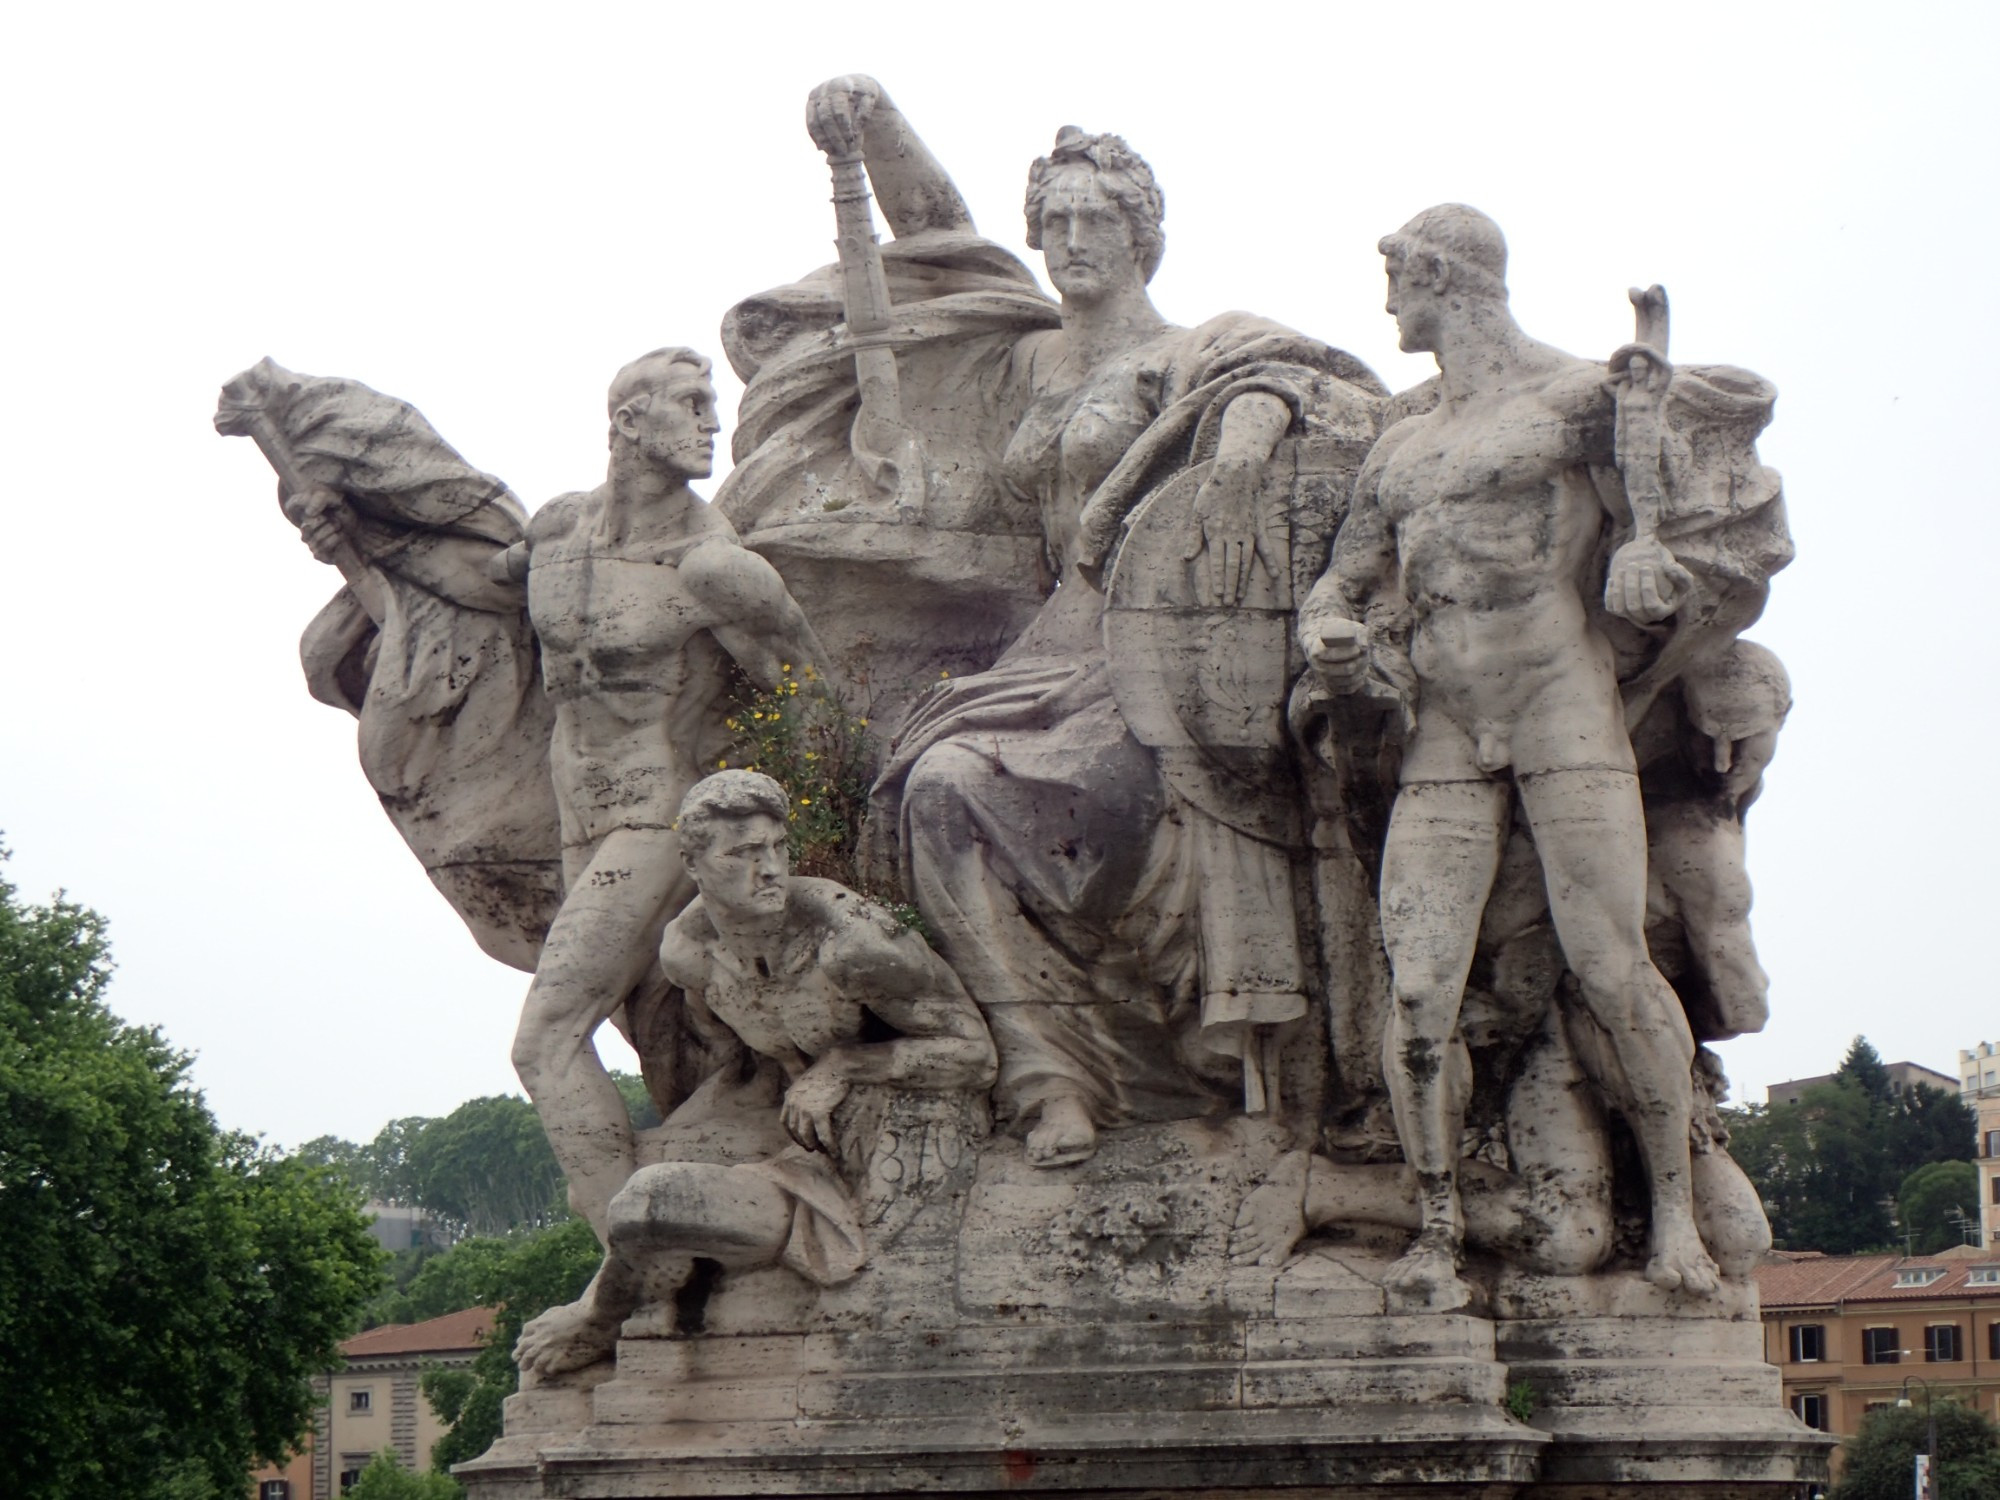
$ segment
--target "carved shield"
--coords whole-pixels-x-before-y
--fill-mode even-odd
[[[1254,564],[1242,601],[1230,607],[1210,604],[1201,585],[1200,531],[1193,505],[1211,464],[1195,464],[1170,478],[1132,510],[1108,578],[1105,634],[1115,699],[1134,736],[1148,747],[1278,751],[1286,746],[1285,707],[1290,686],[1304,666],[1292,631],[1295,599],[1320,572],[1347,497],[1355,460],[1347,445],[1288,439],[1280,443],[1264,471],[1258,494],[1263,559]]]

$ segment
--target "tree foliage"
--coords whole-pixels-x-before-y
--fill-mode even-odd
[[[0,1383],[6,1414],[0,1452],[0,1494],[81,1499],[237,1495],[254,1460],[278,1461],[305,1436],[312,1408],[310,1376],[330,1366],[380,1277],[380,1257],[345,1178],[323,1166],[262,1152],[250,1139],[221,1132],[187,1077],[189,1062],[154,1029],[124,1025],[102,1001],[111,970],[103,919],[59,897],[45,908],[23,905],[0,879]]]
[[[1923,1165],[1904,1179],[1896,1193],[1900,1228],[1915,1254],[1930,1255],[1967,1241],[1965,1226],[1970,1224],[1976,1236],[1979,1206],[1979,1172],[1972,1161],[1942,1161]]]
[[[496,1235],[517,1227],[545,1225],[568,1211],[562,1202],[563,1176],[534,1107],[519,1096],[491,1096],[466,1102],[444,1118],[428,1122],[408,1143],[407,1164],[414,1200],[432,1214],[474,1235]]]
[[[545,1225],[567,1216],[560,1171],[532,1105],[518,1096],[492,1096],[469,1101],[443,1117],[408,1116],[389,1121],[370,1143],[359,1144],[331,1136],[318,1137],[295,1149],[294,1157],[341,1173],[365,1198],[423,1208],[438,1229],[438,1248],[464,1235],[493,1236]],[[636,1130],[658,1125],[661,1118],[639,1075],[613,1073]],[[404,1287],[432,1252],[428,1249],[397,1257],[397,1286]]]
[[[461,1486],[448,1475],[438,1471],[411,1471],[403,1468],[393,1450],[384,1449],[364,1468],[355,1484],[346,1492],[347,1500],[462,1500],[464,1492]]]
[[[1955,1402],[1941,1399],[1934,1404],[1918,1389],[1908,1407],[1891,1406],[1867,1413],[1857,1434],[1846,1444],[1841,1482],[1831,1491],[1830,1500],[1908,1500],[1912,1493],[1915,1454],[1925,1451],[1933,1420],[1937,1445],[1934,1467],[1938,1500],[1989,1500],[2000,1495],[2000,1432],[1985,1416]]]
[[[1851,1253],[1900,1245],[1894,1204],[1899,1187],[1919,1169],[1937,1162],[1969,1161],[1976,1141],[1973,1111],[1958,1096],[1924,1085],[1896,1088],[1876,1051],[1858,1037],[1831,1081],[1808,1088],[1796,1102],[1729,1111],[1730,1151],[1760,1192],[1778,1248]]]
[[[440,1472],[479,1455],[500,1436],[502,1402],[518,1388],[519,1374],[511,1353],[525,1323],[546,1309],[579,1298],[597,1268],[602,1253],[586,1221],[570,1219],[543,1230],[498,1241],[465,1241],[440,1257],[437,1263],[463,1256],[465,1269],[444,1277],[473,1299],[464,1305],[487,1305],[496,1308],[495,1327],[469,1370],[432,1370],[423,1375],[422,1390],[449,1429],[433,1451],[432,1463]]]

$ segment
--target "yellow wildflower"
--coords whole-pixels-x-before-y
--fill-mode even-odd
[[[728,763],[726,759],[720,759],[717,763],[718,769],[728,769]]]
[[[787,676],[791,675],[792,669],[791,663],[781,663],[781,672]]]
[[[948,670],[941,670],[939,676],[941,680],[949,679],[951,675]]]

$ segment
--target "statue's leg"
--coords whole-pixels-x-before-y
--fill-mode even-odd
[[[638,1171],[611,1202],[609,1228],[613,1251],[618,1258],[634,1262],[664,1253],[714,1259],[729,1269],[742,1269],[774,1263],[788,1238],[793,1220],[793,1199],[766,1175],[733,1166],[693,1162],[668,1162]]]
[[[1693,1040],[1678,998],[1651,962],[1644,938],[1647,848],[1636,773],[1620,769],[1583,767],[1523,773],[1518,779],[1523,803],[1543,864],[1555,927],[1568,965],[1579,981],[1585,1014],[1570,1029],[1582,1064],[1624,1113],[1638,1140],[1652,1188],[1652,1258],[1646,1275],[1662,1286],[1709,1293],[1719,1285],[1716,1267],[1704,1249],[1693,1218],[1690,1163]]]
[[[1406,1159],[1415,1174],[1422,1227],[1417,1242],[1392,1274],[1392,1286],[1432,1309],[1463,1304],[1469,1292],[1455,1274],[1464,1233],[1455,1175],[1471,1072],[1457,1022],[1485,902],[1499,864],[1509,805],[1507,784],[1482,777],[1476,780],[1407,782],[1397,796],[1385,846],[1381,887],[1382,926],[1393,979],[1393,1005],[1385,1039],[1384,1070]]]
[[[1750,928],[1751,888],[1745,865],[1743,825],[1699,805],[1654,809],[1650,814],[1651,860],[1677,908],[1693,963],[1699,968],[1713,998],[1718,1033],[1708,1039],[1721,1040],[1762,1029],[1768,1018],[1768,979],[1759,962]]]
[[[729,1166],[675,1161],[639,1170],[609,1202],[605,1238],[608,1250],[596,1276],[578,1301],[545,1312],[525,1326],[515,1352],[520,1367],[544,1377],[590,1364],[612,1353],[623,1321],[638,1307],[649,1273],[667,1259],[688,1267],[696,1256],[714,1259],[733,1270],[774,1263],[785,1243],[792,1224],[792,1200],[766,1177]]]
[[[595,1050],[593,1032],[654,964],[663,924],[692,894],[673,833],[662,829],[616,829],[604,838],[575,881],[546,939],[514,1044],[513,1061],[567,1177],[571,1206],[604,1238],[608,1204],[636,1167],[628,1111]]]

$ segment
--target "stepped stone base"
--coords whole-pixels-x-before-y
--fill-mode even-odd
[[[1058,1175],[1026,1166],[1012,1142],[989,1143],[960,1199],[909,1225],[889,1255],[840,1288],[818,1289],[777,1268],[725,1279],[702,1310],[700,1331],[679,1335],[661,1309],[631,1320],[612,1363],[523,1390],[508,1402],[504,1438],[459,1474],[472,1500],[577,1500],[920,1495],[1325,1500],[1597,1500],[1654,1495],[1726,1500],[1800,1500],[1825,1477],[1830,1440],[1801,1426],[1780,1404],[1778,1371],[1762,1362],[1754,1286],[1733,1285],[1719,1302],[1668,1297],[1627,1271],[1570,1280],[1481,1271],[1477,1307],[1445,1314],[1390,1313],[1380,1284],[1404,1237],[1318,1243],[1280,1267],[1239,1267],[1227,1258],[1228,1230],[1247,1174],[1279,1148],[1237,1127],[1180,1126],[1119,1135],[1085,1171]]]

